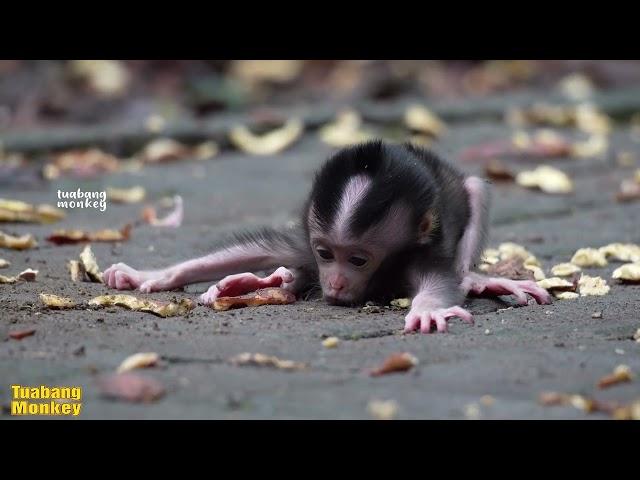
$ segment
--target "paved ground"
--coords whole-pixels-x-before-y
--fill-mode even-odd
[[[594,387],[598,379],[622,362],[640,373],[640,345],[631,338],[639,327],[640,287],[612,284],[610,295],[497,311],[511,305],[510,300],[470,299],[466,305],[475,315],[475,326],[452,320],[449,335],[401,335],[404,312],[362,313],[355,309],[328,306],[317,300],[301,301],[289,306],[218,312],[199,306],[189,316],[163,319],[118,308],[102,310],[47,311],[38,304],[38,292],[58,293],[82,302],[109,291],[99,284],[71,284],[64,264],[79,254],[80,246],[52,246],[42,239],[54,228],[99,228],[120,226],[139,215],[140,206],[109,205],[107,212],[76,211],[54,226],[2,225],[4,231],[36,234],[41,246],[26,252],[2,250],[0,256],[12,262],[11,274],[29,266],[40,270],[38,282],[0,286],[0,339],[11,329],[36,327],[36,334],[21,341],[0,341],[0,404],[9,404],[8,384],[85,386],[83,418],[100,419],[291,419],[370,418],[366,406],[371,399],[395,400],[399,406],[398,418],[458,419],[485,394],[496,398],[492,406],[479,405],[479,418],[508,419],[605,418],[568,407],[541,407],[535,402],[539,391],[554,390],[592,395],[602,399],[633,400],[640,395],[637,381],[600,392]],[[136,267],[158,267],[206,253],[215,239],[234,229],[263,224],[282,224],[294,217],[310,184],[313,171],[332,150],[310,133],[282,155],[264,158],[229,152],[207,161],[189,161],[144,169],[144,175],[117,174],[86,182],[59,180],[44,188],[7,187],[0,196],[54,204],[56,189],[100,190],[107,186],[144,185],[152,198],[179,192],[187,206],[184,226],[177,230],[145,226],[135,229],[131,240],[120,245],[93,244],[101,268],[120,261]],[[491,245],[514,240],[535,253],[546,268],[569,259],[577,248],[616,242],[640,242],[640,207],[636,204],[616,205],[612,196],[630,169],[617,166],[614,154],[602,159],[551,161],[575,178],[576,194],[568,197],[547,196],[511,185],[495,187],[492,215]],[[113,371],[126,356],[141,351],[156,351],[164,357],[164,367],[143,372],[162,381],[169,389],[165,398],[151,405],[134,405],[101,399],[95,386],[95,374]],[[510,134],[502,122],[458,122],[435,149],[454,161],[461,149],[477,142]],[[309,363],[309,370],[294,373],[226,364],[225,359],[241,352],[258,352]],[[420,359],[420,365],[408,374],[371,378],[365,371],[381,362],[387,354],[406,350]],[[155,299],[194,298],[209,286],[201,283],[176,292],[140,295]],[[633,150],[640,158],[640,145],[632,142],[624,125],[611,136],[614,149]],[[337,349],[325,349],[320,343],[325,336],[337,336],[343,339]],[[587,271],[608,279],[616,265]],[[476,163],[462,165],[469,172],[479,171]],[[513,163],[515,169],[531,166],[532,162]],[[600,320],[591,317],[594,311],[603,311]]]

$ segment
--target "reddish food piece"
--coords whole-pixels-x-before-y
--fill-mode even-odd
[[[105,229],[94,232],[88,232],[80,230],[58,230],[53,232],[47,239],[49,241],[57,245],[81,243],[82,242],[110,242],[125,241],[129,239],[132,226],[131,224],[127,224],[120,230]]]
[[[488,266],[485,272],[490,276],[498,276],[508,278],[514,280],[535,280],[533,271],[524,267],[524,260],[518,257],[513,257],[500,261],[495,264]]]
[[[497,159],[490,159],[486,164],[484,170],[486,176],[490,179],[496,181],[507,182],[511,182],[515,180],[515,174],[511,171],[508,168],[504,163]]]
[[[393,354],[386,358],[382,365],[370,372],[370,376],[378,376],[391,373],[400,372],[404,372],[409,370],[418,364],[418,359],[409,353],[405,352],[403,353],[399,353]]]
[[[149,403],[157,400],[165,395],[165,387],[158,381],[149,377],[134,373],[121,373],[104,376],[98,379],[98,386],[103,396],[123,401]]]
[[[261,306],[262,305],[280,305],[293,303],[297,300],[294,294],[282,288],[275,287],[260,289],[245,295],[230,297],[219,297],[214,301],[213,306],[215,310],[227,310],[237,308]]]
[[[621,184],[619,190],[616,195],[616,200],[621,203],[626,202],[630,202],[640,200],[640,184],[633,180],[624,180]]]
[[[16,340],[20,340],[24,338],[32,335],[35,333],[36,329],[32,328],[31,329],[27,329],[16,331],[9,332],[9,337]]]
[[[610,387],[616,385],[620,383],[624,383],[632,381],[634,377],[629,367],[625,365],[618,365],[612,373],[601,378],[598,382],[598,388],[602,389]]]

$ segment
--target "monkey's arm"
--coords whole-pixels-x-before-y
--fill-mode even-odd
[[[143,292],[169,290],[188,284],[219,279],[232,274],[249,271],[266,270],[283,265],[298,267],[305,265],[308,261],[300,231],[295,230],[279,232],[268,228],[255,233],[237,235],[233,242],[206,256],[181,263],[164,269],[148,271],[136,270],[123,263],[114,264],[104,272],[105,283],[112,288],[123,289],[138,289]],[[294,280],[288,275],[283,275],[282,283],[288,283]],[[272,284],[275,280],[274,273],[269,280]]]

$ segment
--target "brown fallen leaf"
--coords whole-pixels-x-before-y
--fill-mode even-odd
[[[39,297],[43,304],[49,308],[58,309],[75,308],[76,304],[72,299],[51,294],[47,294],[41,293]]]
[[[32,335],[36,332],[36,328],[29,328],[31,329],[26,329],[14,331],[10,331],[8,334],[10,338],[17,340],[20,340],[24,338]]]
[[[513,139],[509,140],[499,140],[476,145],[463,150],[460,155],[460,160],[467,161],[489,159],[497,157],[509,157],[538,159],[566,157],[572,155],[574,151],[573,145],[566,139],[556,134],[551,136],[548,132],[542,131],[532,137],[524,132],[517,132]]]
[[[157,353],[149,352],[144,353],[138,353],[130,356],[125,359],[120,365],[117,370],[117,373],[121,373],[132,370],[138,368],[145,368],[154,366],[158,364],[160,357]]]
[[[8,284],[15,283],[21,281],[25,281],[30,282],[35,281],[38,273],[38,270],[27,269],[15,276],[8,277],[6,276],[0,275],[0,284]]]
[[[622,383],[629,382],[633,380],[634,376],[629,366],[625,365],[618,365],[611,374],[605,376],[601,378],[598,382],[597,386],[601,389],[608,388],[617,384]]]
[[[162,219],[158,219],[156,211],[154,207],[150,206],[145,207],[142,212],[142,217],[145,222],[153,226],[164,227],[171,227],[175,228],[179,227],[182,223],[184,215],[184,210],[183,201],[181,196],[175,196],[173,199],[173,210]]]
[[[102,306],[119,306],[127,308],[134,311],[148,312],[161,317],[167,317],[184,315],[194,308],[195,304],[189,299],[181,299],[178,303],[170,302],[163,302],[140,299],[131,295],[119,295],[105,295],[96,297],[88,302],[89,305]]]
[[[80,230],[55,230],[46,240],[58,245],[72,244],[86,242],[112,242],[125,241],[130,238],[130,233],[132,228],[131,224],[126,224],[121,230],[105,229],[93,232],[88,232]]]
[[[244,295],[232,297],[220,297],[215,300],[213,306],[215,310],[223,311],[235,308],[252,307],[264,305],[280,305],[293,303],[297,300],[294,294],[284,289],[277,287],[269,287],[271,288],[260,289],[254,292]]]
[[[98,387],[102,395],[106,397],[124,401],[148,403],[158,400],[166,393],[164,386],[159,381],[152,378],[135,373],[127,372],[125,373],[119,373],[103,376],[98,379]]]
[[[32,234],[28,234],[20,236],[14,236],[4,233],[0,231],[0,247],[5,248],[20,250],[29,249],[34,247],[38,244]]]
[[[130,188],[123,188],[107,187],[106,191],[107,197],[111,202],[128,204],[141,202],[146,197],[146,190],[141,186],[135,186]]]
[[[398,372],[404,372],[409,370],[418,364],[418,359],[410,353],[405,352],[403,353],[399,353],[393,354],[386,358],[382,365],[370,372],[370,376],[378,376]]]
[[[0,222],[14,222],[37,223],[52,223],[64,218],[65,214],[62,210],[49,205],[44,204],[35,206],[24,202],[14,200],[0,199]]]
[[[262,135],[258,135],[252,132],[245,126],[239,126],[233,127],[229,133],[229,137],[232,143],[242,151],[256,155],[271,155],[282,151],[294,143],[301,135],[304,129],[303,123],[298,119],[289,119],[282,127],[270,131]]]
[[[484,171],[486,176],[490,179],[495,181],[502,182],[511,182],[515,180],[515,174],[511,171],[508,168],[503,162],[497,159],[490,159],[485,165]]]
[[[498,276],[508,278],[514,280],[535,280],[534,272],[532,270],[525,267],[523,258],[517,257],[511,257],[488,266],[484,271],[488,274],[494,276]]]
[[[538,398],[538,403],[544,406],[565,406],[569,405],[574,407],[587,413],[595,413],[600,412],[612,415],[621,405],[617,402],[602,401],[580,395],[556,392],[542,392]]]
[[[50,180],[57,178],[64,174],[79,178],[89,178],[104,173],[110,173],[118,171],[120,167],[120,160],[116,157],[112,155],[95,148],[86,150],[72,150],[56,155],[51,163],[47,164],[44,168],[44,177]]]
[[[80,259],[80,264],[82,269],[90,281],[97,283],[104,283],[104,280],[96,259],[91,249],[90,245],[86,245],[83,250],[79,255]]]
[[[229,359],[229,362],[234,365],[243,366],[248,365],[273,367],[284,370],[302,370],[306,368],[306,364],[289,360],[284,360],[277,358],[279,357],[265,355],[260,353],[253,354],[249,353],[242,353]]]

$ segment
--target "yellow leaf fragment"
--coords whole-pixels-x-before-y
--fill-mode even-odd
[[[245,126],[240,125],[232,128],[229,134],[229,138],[234,145],[245,152],[256,155],[272,155],[282,151],[294,143],[301,135],[304,129],[303,123],[298,119],[294,118],[289,120],[281,127],[270,131],[262,135],[257,135],[252,132]]]
[[[51,223],[63,219],[65,215],[64,211],[47,204],[42,204],[36,206],[20,201],[4,199],[0,199],[0,222],[14,222],[37,223]]]
[[[577,266],[585,268],[588,267],[605,267],[608,263],[603,253],[597,249],[593,248],[581,248],[575,252],[570,262],[571,263]]]
[[[137,298],[131,295],[120,295],[107,295],[99,296],[89,301],[89,305],[104,306],[121,306],[134,311],[139,311],[151,313],[161,317],[167,317],[180,315],[184,315],[195,307],[194,303],[189,299],[182,299],[177,303],[170,302],[170,303],[147,300]]]

